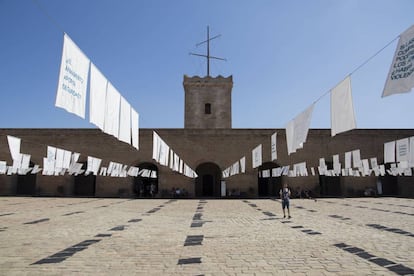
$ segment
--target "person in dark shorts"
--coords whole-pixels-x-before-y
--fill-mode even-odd
[[[284,217],[285,219],[286,217],[285,209],[287,208],[288,212],[288,218],[291,218],[290,213],[289,203],[290,199],[291,192],[286,183],[285,183],[280,191],[280,197],[282,201],[282,206]]]

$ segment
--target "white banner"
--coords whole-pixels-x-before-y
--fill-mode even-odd
[[[340,133],[356,128],[356,123],[353,105],[352,95],[351,88],[351,80],[349,76],[341,82],[334,88],[331,91],[331,136],[335,136],[336,134]]]
[[[256,148],[252,150],[252,167],[255,168],[256,168],[262,165],[262,144],[261,144],[256,147]]]
[[[139,147],[139,115],[132,107],[131,110],[131,122],[132,140],[132,146],[136,148],[138,151]]]
[[[240,165],[241,173],[245,173],[245,168],[246,158],[244,157],[243,156],[240,160]]]
[[[277,160],[277,132],[275,132],[271,137],[271,161]]]
[[[393,94],[404,93],[410,92],[414,86],[414,25],[401,34],[394,56],[387,78],[383,92],[382,97],[385,97]]]
[[[408,146],[410,146],[409,157],[409,165],[410,167],[414,167],[414,136],[412,137],[410,137],[409,140],[410,145]]]
[[[9,136],[9,135],[7,136],[9,148],[11,155],[12,159],[15,160],[19,158],[20,152],[21,143],[21,139],[13,136]]]
[[[362,168],[362,163],[360,157],[360,150],[358,149],[353,151],[352,151],[353,167],[356,168]]]
[[[384,164],[387,163],[394,163],[395,161],[395,141],[391,141],[391,142],[384,143]]]
[[[346,152],[345,155],[345,169],[353,168],[352,167],[352,152]]]
[[[70,38],[67,34],[64,34],[64,40],[61,64],[55,106],[60,107],[71,113],[75,114],[85,119],[85,110],[87,90],[87,85],[90,61]]]
[[[121,97],[119,92],[113,86],[109,81],[107,86],[106,103],[105,111],[104,132],[111,135],[112,135],[118,138],[119,134],[119,127],[120,105],[120,99]]]
[[[315,103],[312,105],[293,119],[293,120],[289,121],[286,127],[286,136],[288,152],[289,156],[292,153],[296,152],[297,149],[302,148],[304,143],[306,142],[307,136],[311,121],[313,111]]]
[[[122,97],[121,96],[120,107],[120,113],[119,134],[119,140],[129,144],[131,144],[131,108],[129,103]]]
[[[396,161],[398,162],[407,161],[408,163],[409,159],[409,149],[410,151],[409,144],[409,138],[405,138],[396,141]]]
[[[108,81],[100,71],[96,67],[92,62],[91,65],[90,88],[90,122],[94,124],[102,130],[104,129],[105,111],[106,96],[107,86]]]

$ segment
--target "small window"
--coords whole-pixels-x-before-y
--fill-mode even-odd
[[[205,114],[211,114],[211,104],[210,103],[206,103],[205,106]]]

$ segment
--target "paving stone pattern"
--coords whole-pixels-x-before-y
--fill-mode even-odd
[[[399,198],[378,198],[320,199],[316,200],[298,199],[291,200],[291,219],[283,219],[280,201],[267,199],[231,200],[207,200],[126,199],[11,197],[0,197],[0,275],[253,275],[414,275],[414,200]]]

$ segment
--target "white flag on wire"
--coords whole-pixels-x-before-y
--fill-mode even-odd
[[[85,110],[87,91],[87,87],[89,68],[90,61],[70,38],[67,34],[64,34],[64,40],[61,64],[55,106],[62,108],[71,113],[75,114],[81,118],[85,118]]]
[[[120,112],[119,133],[119,140],[129,144],[131,144],[131,107],[129,103],[121,96],[120,107]]]
[[[160,140],[158,135],[154,130],[153,133],[153,147],[152,158],[158,162],[159,160],[159,154]]]
[[[345,155],[345,169],[349,169],[352,168],[352,152],[350,151],[351,152],[346,152]]]
[[[410,92],[414,86],[414,25],[401,34],[387,78],[382,95],[384,97],[394,94]]]
[[[105,112],[106,98],[107,84],[108,82],[104,75],[99,71],[93,63],[91,63],[90,88],[90,122],[94,124],[102,130],[104,130]]]
[[[391,141],[391,142],[384,143],[384,164],[387,163],[394,163],[395,161],[395,141]]]
[[[271,161],[273,161],[277,159],[277,132],[275,132],[271,137]]]
[[[20,152],[21,143],[21,139],[13,136],[9,136],[9,135],[7,136],[9,148],[11,155],[12,159],[15,160],[19,158]]]
[[[331,136],[335,136],[336,134],[340,133],[356,128],[356,123],[351,90],[351,79],[349,75],[348,77],[341,82],[334,88],[331,91]]]
[[[362,168],[362,162],[360,156],[360,150],[358,149],[353,151],[352,152],[353,167],[355,168]]]
[[[407,161],[408,163],[409,159],[409,149],[410,151],[409,144],[409,138],[405,138],[396,141],[396,161],[398,162]]]
[[[414,135],[413,137],[409,137],[409,149],[410,147],[409,156],[409,165],[410,167],[414,167]]]
[[[131,106],[131,122],[132,140],[132,146],[139,150],[139,115]]]
[[[297,116],[292,120],[288,122],[286,129],[286,136],[288,152],[289,156],[292,153],[296,152],[297,149],[302,148],[304,143],[306,142],[307,136],[311,121],[313,111],[315,103],[313,104],[304,111]]]
[[[241,173],[245,173],[245,168],[246,158],[244,157],[243,156],[240,160],[240,167]]]
[[[112,84],[108,81],[106,98],[105,115],[104,128],[104,132],[118,138],[119,136],[119,128],[120,106],[120,101],[121,97],[120,94]]]
[[[255,168],[256,168],[262,165],[262,144],[261,144],[256,147],[256,148],[252,150],[252,167]]]

